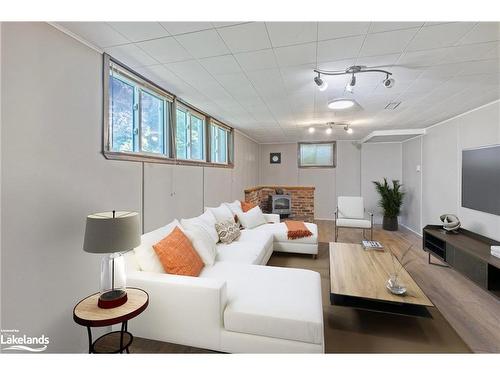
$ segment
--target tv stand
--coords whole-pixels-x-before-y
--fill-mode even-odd
[[[455,233],[448,233],[440,225],[427,225],[423,230],[423,248],[428,254],[428,260],[429,264],[444,266],[441,264],[431,262],[431,255],[437,258],[443,262],[445,267],[450,267],[461,273],[475,283],[484,289],[494,294],[495,296],[500,297],[500,259],[491,255],[490,248],[493,245],[500,245],[500,242],[491,239],[461,228]]]

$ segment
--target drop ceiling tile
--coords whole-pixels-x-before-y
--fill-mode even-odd
[[[168,63],[186,60],[193,58],[177,41],[174,37],[164,37],[166,38],[155,39],[153,40],[136,43],[136,45],[158,61],[162,63]]]
[[[379,55],[399,53],[403,51],[410,41],[415,35],[418,29],[406,29],[402,30],[371,34],[367,35],[366,40],[365,40],[361,51],[360,56],[374,56]]]
[[[171,35],[175,35],[194,32],[213,28],[213,25],[209,22],[161,22],[161,24]]]
[[[370,29],[370,33],[374,33],[390,31],[404,29],[421,27],[425,23],[421,22],[372,22]]]
[[[487,56],[488,52],[497,48],[497,42],[490,42],[488,43],[482,43],[467,45],[461,45],[447,48],[443,50],[447,53],[440,63],[448,63],[463,62],[470,61],[479,60],[483,58],[483,56]]]
[[[317,22],[266,22],[266,24],[270,39],[273,47],[280,47],[285,46],[316,41],[317,35]]]
[[[308,43],[304,44],[275,48],[276,59],[278,64],[280,67],[293,66],[311,63],[316,63],[316,43]]]
[[[318,54],[317,58],[318,62],[327,62],[357,57],[364,40],[364,36],[356,36],[354,37],[350,37],[330,40],[318,42]]]
[[[200,63],[194,60],[190,60],[186,61],[178,62],[175,63],[167,64],[166,67],[182,79],[192,85],[196,87],[203,85],[217,84],[217,82],[203,67]]]
[[[199,61],[205,68],[209,72],[214,75],[228,74],[233,73],[240,73],[241,69],[234,57],[231,55],[222,55],[224,56],[219,56],[201,59]]]
[[[350,36],[363,35],[367,33],[370,23],[368,22],[318,22],[318,40],[336,39]]]
[[[134,67],[152,65],[157,65],[159,61],[157,61],[151,57],[142,50],[133,44],[129,44],[125,45],[117,46],[105,48],[105,52],[116,59],[133,68]]]
[[[246,52],[251,51],[270,48],[271,47],[264,23],[258,22],[253,23],[249,23],[218,29],[218,32],[232,53]]]
[[[164,37],[170,35],[159,23],[155,22],[108,22],[109,25],[126,37],[131,41],[136,42],[151,39]]]
[[[409,68],[413,68],[429,66],[435,65],[441,62],[446,55],[447,51],[446,49],[433,49],[431,50],[423,50],[419,51],[407,52],[403,53],[397,62],[397,65],[401,66],[405,66]]]
[[[90,42],[98,47],[103,48],[123,44],[131,42],[123,35],[104,22],[58,22],[59,25],[68,30]]]
[[[197,58],[209,57],[222,55],[230,53],[223,41],[215,30],[214,29],[208,30],[180,35],[176,36],[177,41],[192,55]]]
[[[363,57],[359,57],[356,61],[356,65],[371,67],[387,68],[395,64],[400,56],[400,54],[389,54],[387,55],[375,56]]]
[[[234,56],[240,65],[243,70],[248,71],[254,71],[264,69],[276,68],[277,65],[273,49],[267,49],[265,50],[255,51],[236,54]]]
[[[217,28],[221,28],[225,27],[232,26],[245,23],[249,23],[250,22],[238,21],[233,21],[231,22],[212,22],[213,27]]]
[[[474,23],[468,22],[454,22],[452,23],[448,23],[424,27],[422,28],[408,46],[406,51],[414,51],[427,49],[448,47],[453,45],[459,41],[464,35],[473,28]]]
[[[467,44],[494,41],[500,40],[500,22],[478,22],[471,31],[464,36],[459,42],[459,44]]]

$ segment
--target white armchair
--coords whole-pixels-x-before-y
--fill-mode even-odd
[[[365,230],[370,228],[370,240],[373,240],[373,213],[365,213],[363,197],[349,196],[339,196],[335,213],[335,242],[337,242],[339,228],[354,228],[363,229],[363,238],[365,235]]]

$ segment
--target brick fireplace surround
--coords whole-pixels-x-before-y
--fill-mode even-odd
[[[314,216],[314,195],[315,187],[311,186],[291,186],[268,185],[264,186],[258,186],[246,189],[245,190],[245,201],[254,204],[259,205],[264,213],[271,213],[272,208],[269,201],[269,196],[275,194],[275,189],[282,189],[285,194],[289,194],[291,197],[291,208],[292,212],[289,219],[292,219],[313,222]]]

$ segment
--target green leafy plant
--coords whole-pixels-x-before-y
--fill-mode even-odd
[[[373,181],[375,185],[376,189],[380,196],[379,205],[384,211],[384,216],[390,218],[395,218],[399,215],[405,193],[402,189],[402,184],[400,184],[399,180],[392,180],[392,188],[388,183],[386,178],[384,178],[383,182]]]

